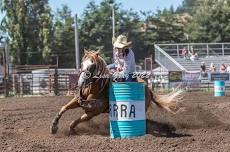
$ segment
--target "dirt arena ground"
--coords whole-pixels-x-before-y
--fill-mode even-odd
[[[140,152],[167,151],[179,151],[184,152],[188,151],[195,152],[230,151],[230,92],[224,97],[213,97],[213,93],[197,92],[193,93],[186,93],[183,104],[185,111],[175,115],[166,112],[154,106],[148,111],[148,119],[147,123],[148,129],[148,133],[144,136],[131,139],[112,139],[109,137],[108,118],[108,114],[101,114],[90,121],[82,124],[76,127],[77,135],[69,135],[68,128],[70,122],[80,116],[84,112],[80,109],[70,110],[60,119],[59,132],[55,135],[51,135],[49,128],[51,121],[62,106],[69,101],[70,97],[44,97],[22,98],[14,98],[0,99],[0,151],[7,152],[28,152],[32,151],[37,152],[64,152],[68,151],[83,152],[95,152],[112,151],[116,152],[135,151]]]

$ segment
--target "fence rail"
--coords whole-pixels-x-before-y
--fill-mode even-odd
[[[193,47],[193,49],[200,57],[213,56],[225,56],[230,55],[230,43],[181,43],[177,44],[155,44],[164,50],[165,52],[171,56],[175,56],[179,57],[180,56],[182,52],[181,52],[183,48],[188,49],[186,50],[191,50]]]
[[[0,94],[5,95],[7,91],[9,96],[20,95],[46,95],[53,94],[51,95],[58,94],[66,95],[71,92],[75,92],[78,76],[77,74],[60,74],[56,75],[54,74],[44,75],[44,73],[40,73],[36,74],[15,74],[7,80],[7,83],[0,83]],[[149,79],[149,84],[151,83],[154,89],[164,88],[167,89],[174,88],[180,85],[181,88],[189,90],[201,90],[205,88],[211,89],[215,87],[213,87],[213,82],[211,81],[203,82],[198,79],[198,77],[199,73],[183,73],[183,79],[179,82],[169,82],[169,76],[168,74],[160,75],[153,75],[153,79]],[[226,90],[230,90],[230,81],[226,81]]]
[[[174,59],[162,49],[157,45],[155,45],[155,60],[156,62],[170,71],[185,71],[185,68],[182,66]]]
[[[180,86],[180,88],[188,90],[193,90],[214,89],[214,81],[211,80],[211,76],[209,75],[208,77],[204,78],[200,76],[200,72],[191,73],[187,72],[182,72],[182,78],[180,81],[172,82],[169,79],[169,74],[155,75],[153,77],[153,82],[154,89],[165,88],[163,89],[168,89],[175,88],[179,86]],[[229,81],[225,81],[225,88],[226,90],[230,90],[230,81],[228,80]]]
[[[77,80],[78,78],[78,74],[57,74],[37,73],[32,73],[34,74],[28,73],[22,73],[18,74],[13,74],[8,78],[7,82],[5,81],[1,82],[0,85],[0,94],[6,96],[6,95],[10,96],[15,95],[35,95],[56,94],[66,94],[76,89]]]

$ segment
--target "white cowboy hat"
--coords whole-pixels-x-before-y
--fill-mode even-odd
[[[114,42],[113,46],[116,48],[125,48],[123,47],[129,46],[133,43],[131,42],[127,42],[127,37],[123,35],[119,35],[115,42]]]

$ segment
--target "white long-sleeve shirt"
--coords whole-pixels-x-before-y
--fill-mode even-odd
[[[129,47],[129,51],[127,55],[123,57],[124,56],[122,56],[117,53],[115,53],[115,63],[117,66],[117,67],[121,69],[120,75],[121,74],[131,74],[135,72],[135,65],[136,65],[135,61],[135,57],[133,52]]]
[[[115,67],[118,68],[122,68],[124,65],[124,59],[123,55],[118,53],[118,51],[114,51],[114,59]]]

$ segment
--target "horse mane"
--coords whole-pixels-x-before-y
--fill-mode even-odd
[[[98,76],[101,76],[105,74],[109,74],[109,68],[108,70],[107,65],[105,61],[102,57],[98,55],[97,59],[99,59],[97,61],[99,62],[96,63],[98,72],[101,71],[100,75]]]

